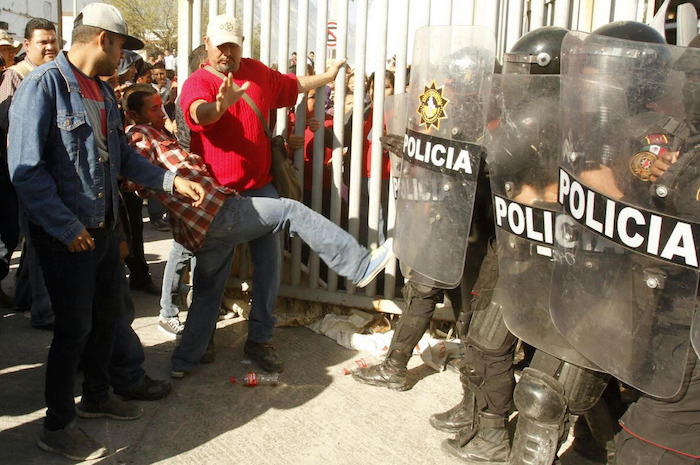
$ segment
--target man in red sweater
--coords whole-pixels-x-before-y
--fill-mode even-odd
[[[216,17],[210,22],[204,40],[208,57],[208,64],[228,77],[223,80],[205,69],[194,72],[183,84],[180,104],[191,132],[191,152],[201,155],[209,171],[219,184],[235,190],[244,196],[277,198],[278,194],[271,183],[270,166],[270,141],[255,113],[241,97],[245,93],[251,97],[266,119],[271,109],[294,106],[298,94],[323,86],[334,79],[345,60],[336,62],[324,73],[312,76],[297,77],[290,74],[284,75],[255,60],[242,57],[243,30],[235,18],[224,14]],[[273,312],[280,284],[281,264],[281,253],[279,237],[276,233],[270,233],[249,243],[254,268],[252,300],[247,339],[244,350],[263,370],[279,372],[283,370],[283,362],[272,346],[272,331],[276,321]],[[173,356],[173,364],[177,364],[178,350]]]

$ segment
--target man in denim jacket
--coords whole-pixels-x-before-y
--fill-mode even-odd
[[[141,408],[110,396],[108,371],[117,320],[124,310],[118,242],[114,230],[118,208],[117,176],[122,175],[148,187],[189,197],[197,207],[205,195],[201,186],[154,166],[130,148],[125,138],[115,98],[110,87],[99,80],[98,76],[111,75],[118,65],[123,49],[140,49],[144,43],[129,35],[124,18],[116,7],[96,2],[82,10],[75,20],[71,49],[29,74],[18,88],[11,107],[8,157],[11,178],[29,218],[29,234],[36,248],[55,314],[55,329],[46,367],[45,397],[48,409],[38,444],[40,448],[77,460],[95,459],[106,454],[106,449],[75,425],[75,415],[85,418],[109,417],[120,420],[133,420],[142,414]],[[78,364],[81,358],[84,376],[82,401],[75,408],[73,390]]]

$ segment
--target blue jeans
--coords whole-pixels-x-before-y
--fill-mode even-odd
[[[113,230],[90,230],[95,242],[95,250],[76,253],[69,252],[67,246],[50,235],[39,226],[29,222],[29,234],[37,252],[55,315],[54,335],[49,352],[46,367],[45,398],[48,410],[44,423],[45,428],[52,431],[62,429],[75,418],[74,387],[78,364],[81,359],[84,376],[83,397],[99,404],[108,399],[110,362],[117,324],[124,312],[123,279],[124,269],[120,260],[117,236]]]
[[[160,316],[162,319],[174,317],[178,315],[179,311],[178,305],[180,292],[183,291],[182,276],[186,269],[188,261],[190,264],[190,275],[194,274],[196,260],[193,253],[183,245],[174,240],[167,262],[164,269],[160,305],[161,305]]]
[[[124,307],[125,311],[118,321],[109,371],[110,383],[115,390],[127,388],[134,386],[146,375],[142,366],[145,360],[145,352],[138,336],[131,326],[135,316],[135,308],[130,289],[127,283],[125,271],[122,266],[122,271],[120,279],[123,292]]]
[[[276,246],[272,251],[279,251],[279,240],[277,233],[288,227],[291,235],[297,235],[319,254],[322,260],[337,273],[357,283],[363,276],[369,263],[369,251],[360,245],[342,229],[321,215],[314,212],[300,203],[292,200],[242,196],[229,198],[211,224],[202,248],[196,252],[197,266],[194,276],[193,300],[180,345],[175,349],[172,359],[172,369],[178,371],[190,371],[197,366],[217,321],[219,308],[236,245],[246,242],[253,244],[269,237]],[[254,342],[265,342],[271,339],[272,326],[267,327],[274,318],[272,314],[279,286],[279,273],[276,273],[273,294],[267,289],[257,290],[262,294],[268,294],[269,311],[265,307],[265,315],[254,320],[252,309],[248,339]],[[259,280],[254,282],[253,298],[254,302],[257,295],[255,291],[263,277],[272,280],[256,262],[253,254],[255,272]],[[255,339],[262,334],[266,339]]]

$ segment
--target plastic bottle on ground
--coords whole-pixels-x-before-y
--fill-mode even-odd
[[[266,373],[248,372],[243,381],[244,385],[251,387],[263,385],[275,385],[279,384],[279,373]],[[231,383],[235,383],[237,381],[233,375],[230,379]]]

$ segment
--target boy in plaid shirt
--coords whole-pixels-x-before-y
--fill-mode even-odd
[[[202,185],[207,193],[199,208],[193,207],[188,199],[178,194],[171,195],[154,193],[170,211],[174,238],[196,254],[197,264],[193,287],[193,299],[181,342],[173,354],[171,376],[179,379],[197,367],[215,328],[219,307],[236,245],[250,241],[269,233],[289,228],[290,234],[299,236],[337,273],[350,279],[358,288],[367,285],[384,267],[392,255],[390,239],[372,252],[357,243],[353,237],[323,216],[294,200],[239,196],[235,190],[222,186],[212,177],[200,156],[186,152],[180,148],[175,137],[164,129],[165,117],[160,96],[151,86],[137,84],[126,90],[122,102],[128,116],[135,124],[128,129],[127,138],[132,146],[152,163]]]

